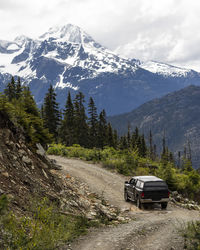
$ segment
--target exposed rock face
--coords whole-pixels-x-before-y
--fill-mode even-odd
[[[44,195],[48,196],[51,199],[56,199],[59,192],[61,191],[62,187],[56,180],[54,176],[50,173],[50,164],[43,159],[38,157],[37,153],[32,152],[27,145],[24,137],[22,131],[14,126],[14,125],[5,114],[0,111],[0,178],[0,186],[4,193],[11,195],[14,199],[14,203],[21,208],[25,205],[27,200],[31,194],[39,195],[40,197]]]

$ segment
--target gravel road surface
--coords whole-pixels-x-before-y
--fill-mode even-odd
[[[180,250],[184,249],[184,241],[178,232],[181,227],[187,222],[193,220],[200,219],[200,212],[176,207],[172,204],[169,204],[167,210],[161,210],[159,205],[146,210],[139,210],[134,203],[124,202],[123,194],[124,182],[127,178],[115,173],[113,173],[97,165],[78,160],[65,158],[57,156],[50,156],[51,159],[55,159],[58,164],[62,166],[62,170],[64,174],[69,174],[80,179],[81,181],[86,183],[90,187],[91,191],[103,196],[111,204],[118,207],[122,211],[127,210],[131,211],[127,214],[133,219],[129,223],[92,230],[88,235],[81,237],[72,244],[72,249],[87,250],[164,250],[169,249]]]

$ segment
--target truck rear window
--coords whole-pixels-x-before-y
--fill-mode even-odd
[[[151,181],[153,182],[147,182],[145,183],[145,187],[163,187],[167,188],[167,186],[165,182],[159,181],[153,181],[155,182]]]

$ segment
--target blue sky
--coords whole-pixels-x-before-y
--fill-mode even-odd
[[[18,35],[26,35],[35,38],[48,30],[50,27],[70,23],[80,26],[97,41],[112,50],[124,56],[132,58],[137,58],[141,60],[154,60],[194,69],[200,71],[200,8],[200,1],[196,0],[98,0],[4,0],[0,0],[0,40],[12,40]]]

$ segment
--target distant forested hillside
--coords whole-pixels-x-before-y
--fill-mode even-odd
[[[155,99],[142,105],[138,108],[129,113],[111,117],[109,119],[114,129],[118,130],[119,134],[125,134],[129,125],[132,130],[137,126],[141,132],[145,134],[146,139],[149,140],[149,134],[151,129],[153,141],[157,146],[157,150],[161,151],[163,140],[164,137],[168,147],[174,154],[177,159],[180,155],[189,154],[192,156],[192,160],[194,168],[199,168],[200,164],[200,146],[199,148],[200,140],[200,87],[194,86],[190,86],[178,91],[174,92],[159,99]]]

